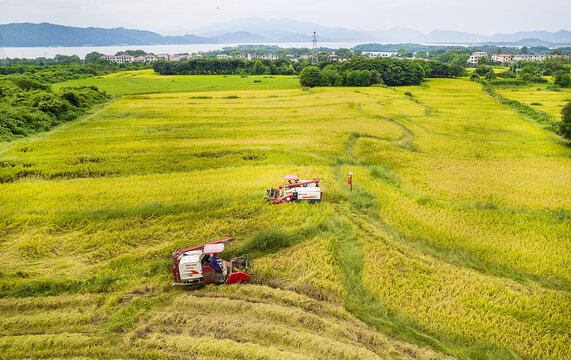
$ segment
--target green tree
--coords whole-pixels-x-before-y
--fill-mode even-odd
[[[346,85],[349,86],[370,86],[371,84],[371,72],[367,70],[355,70],[347,72],[346,81]]]
[[[552,55],[563,55],[563,52],[561,48],[557,48],[559,49],[555,49],[549,53]]]
[[[264,74],[265,70],[266,72],[266,68],[264,65],[260,60],[256,60],[252,69],[252,73],[256,75],[259,75]]]
[[[304,87],[313,87],[321,85],[321,71],[318,67],[312,66],[307,66],[301,71],[300,78],[300,84]]]
[[[493,72],[493,70],[490,66],[484,65],[480,65],[473,71],[480,76],[486,76],[489,72]]]
[[[446,64],[450,63],[456,59],[456,54],[455,54],[451,52],[445,52],[441,54],[437,56],[436,55],[436,60]]]
[[[483,65],[487,64],[489,60],[488,59],[487,57],[483,56],[478,58],[478,65]]]
[[[509,70],[507,70],[499,74],[498,75],[498,76],[505,79],[512,78],[516,78],[516,74],[513,72]]]
[[[497,79],[497,76],[494,71],[491,71],[486,74],[485,79],[490,80]]]
[[[416,51],[415,57],[417,58],[421,58],[425,59],[428,58],[428,55],[426,51],[421,50],[417,52]]]
[[[469,59],[470,55],[466,54],[459,54],[461,55],[457,55],[451,62],[452,66],[453,65],[464,67],[467,67],[468,64],[467,61]]]
[[[519,76],[521,80],[535,82],[537,81],[541,78],[537,68],[535,66],[529,65],[525,65],[522,69]]]
[[[559,131],[562,136],[566,139],[571,139],[571,101],[570,101],[563,107],[562,112],[562,120],[559,125]]]
[[[343,84],[343,78],[339,72],[337,70],[326,67],[321,72],[322,77],[322,81],[321,85],[324,86],[342,86]]]
[[[99,59],[103,54],[102,54],[98,52],[91,52],[85,56],[85,62],[88,63],[97,63]]]
[[[562,87],[567,87],[571,86],[571,77],[569,73],[563,70],[559,70],[553,74],[554,82],[554,84],[558,85]]]
[[[569,71],[566,65],[566,60],[563,58],[550,58],[545,60],[544,65],[545,69],[548,70],[548,69],[553,73],[560,70],[565,70]]]
[[[76,64],[81,64],[81,59],[77,56],[75,55],[69,56],[57,54],[54,59],[59,64],[65,65]]]
[[[336,55],[342,58],[350,58],[352,55],[351,51],[349,49],[343,48],[339,48],[336,52],[335,50],[335,55]]]

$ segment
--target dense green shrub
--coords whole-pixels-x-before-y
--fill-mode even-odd
[[[526,81],[520,79],[508,78],[506,79],[495,79],[490,81],[491,84],[499,86],[526,86],[530,84]]]
[[[479,65],[474,71],[474,73],[478,74],[479,76],[484,77],[489,73],[494,71],[492,67],[485,65]]]
[[[50,90],[50,86],[42,84],[35,80],[27,76],[13,76],[9,78],[12,82],[22,90]]]
[[[499,77],[506,79],[515,79],[517,77],[515,73],[513,71],[507,70],[503,72],[498,74],[498,78]]]
[[[371,86],[371,72],[367,70],[353,70],[347,72],[345,86]]]
[[[547,82],[548,81],[542,78],[538,68],[535,66],[529,65],[525,65],[521,71],[519,75],[519,79],[530,82],[543,83]]]
[[[570,87],[571,85],[571,77],[568,71],[563,70],[559,70],[553,74],[554,82],[554,84],[559,86],[562,87]]]
[[[12,76],[0,80],[0,141],[8,141],[15,138],[27,136],[41,131],[45,131],[62,122],[73,120],[82,114],[94,104],[105,102],[109,98],[95,87],[64,88],[58,91],[52,91],[49,85],[42,84],[26,76]]]
[[[497,77],[494,71],[490,71],[492,72],[488,72],[485,76],[485,79],[490,80],[498,79],[497,78]]]
[[[431,61],[429,62],[425,62],[425,76],[428,78],[447,78],[463,76],[465,73],[465,69],[458,65],[450,65],[437,61]]]
[[[321,72],[321,86],[343,86],[343,76],[339,73],[338,69],[330,68],[325,67]]]
[[[300,75],[300,84],[305,87],[313,87],[321,85],[322,82],[321,77],[322,79],[321,71],[318,67],[312,66],[308,66],[303,69]]]

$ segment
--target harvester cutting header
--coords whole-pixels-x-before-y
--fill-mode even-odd
[[[297,175],[288,175],[283,178],[289,182],[286,184],[282,185],[277,188],[271,188],[266,190],[264,198],[267,202],[272,202],[272,204],[279,204],[289,202],[299,202],[303,201],[311,203],[321,202],[322,198],[322,190],[319,185],[320,180],[316,179],[310,180],[299,180]]]

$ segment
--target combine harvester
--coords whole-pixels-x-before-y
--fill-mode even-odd
[[[230,259],[230,263],[218,258],[217,263],[221,271],[216,271],[211,265],[211,257],[223,252],[224,250],[224,243],[228,242],[230,245],[234,241],[233,237],[223,239],[177,251],[172,254],[172,260],[173,286],[178,285],[198,285],[214,283],[215,284],[233,284],[239,282],[248,282],[251,275],[247,273],[249,266],[249,259],[247,255]]]
[[[266,202],[272,202],[272,204],[279,204],[289,202],[299,202],[303,201],[311,203],[321,202],[323,194],[319,184],[320,180],[316,179],[310,180],[299,180],[296,175],[288,175],[283,178],[288,181],[288,184],[282,185],[277,188],[271,188],[266,190],[264,197]]]

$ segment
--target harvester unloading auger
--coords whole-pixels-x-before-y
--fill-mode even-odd
[[[216,256],[224,251],[224,243],[228,242],[230,244],[234,241],[233,237],[223,239],[177,251],[172,254],[172,261],[173,285],[197,285],[213,283],[218,284],[233,284],[239,282],[246,283],[250,279],[249,268],[249,255],[232,258],[230,263]]]
[[[277,188],[271,188],[266,190],[264,197],[265,201],[270,202],[273,204],[279,204],[289,202],[299,202],[303,201],[311,203],[321,202],[323,194],[319,184],[320,180],[316,179],[310,180],[299,180],[296,175],[288,175],[283,178],[288,181],[288,184],[281,185]]]

